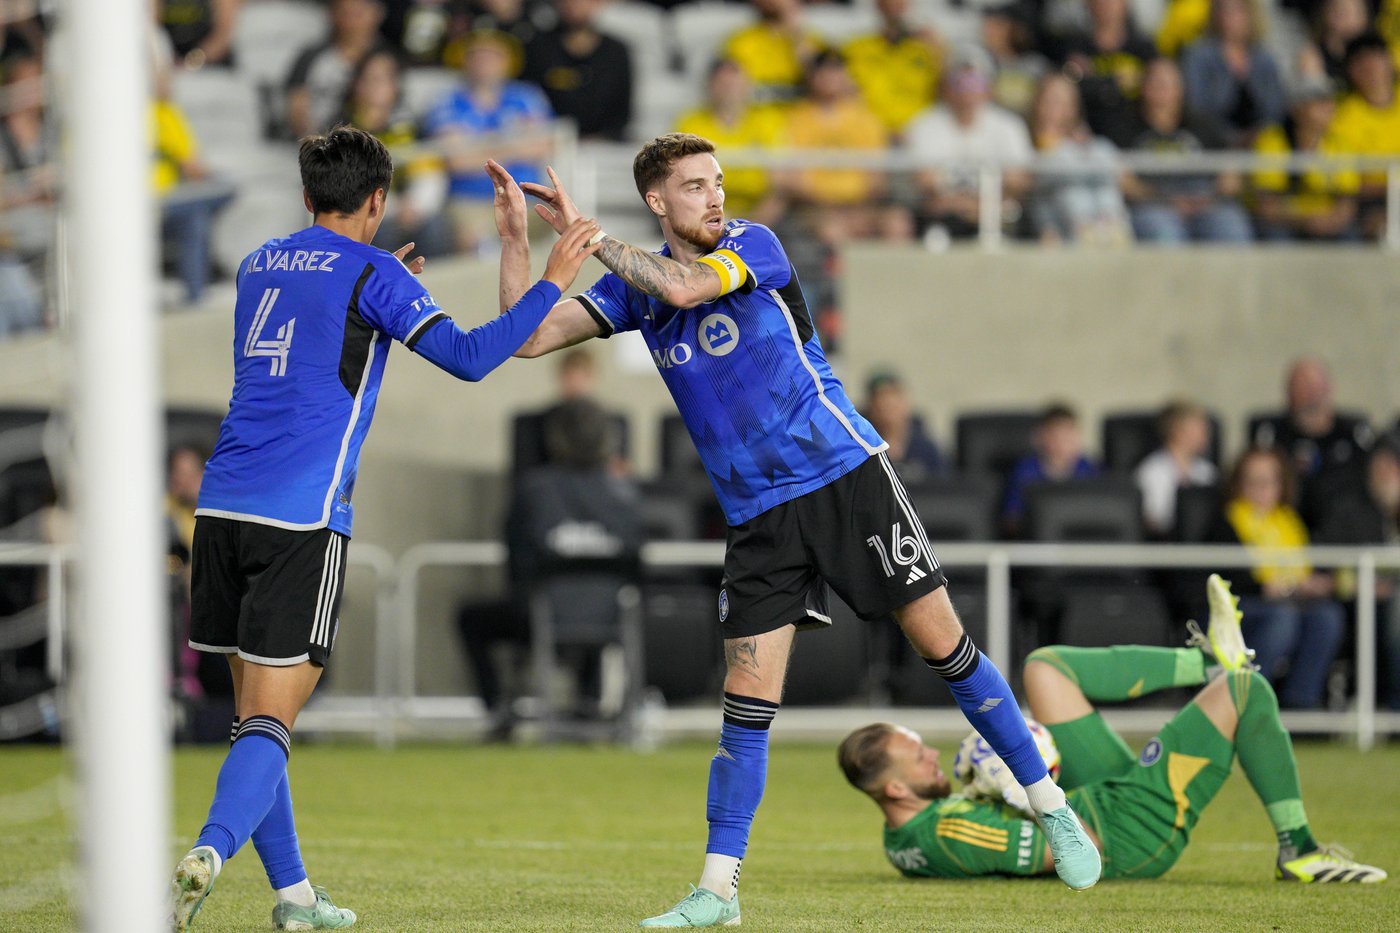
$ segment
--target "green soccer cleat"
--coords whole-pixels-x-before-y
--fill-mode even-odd
[[[1073,890],[1082,891],[1092,887],[1099,881],[1102,873],[1102,862],[1100,854],[1073,810],[1067,804],[1059,809],[1038,815],[1036,819],[1044,833],[1053,856],[1056,872],[1062,881]]]
[[[1281,858],[1276,864],[1275,875],[1277,880],[1307,883],[1374,883],[1386,880],[1389,875],[1382,869],[1356,862],[1346,850],[1335,844],[1321,847],[1307,854],[1285,861]]]
[[[740,906],[737,894],[729,901],[708,890],[692,886],[690,893],[666,913],[640,921],[640,927],[690,928],[740,925]]]
[[[1245,645],[1240,627],[1241,613],[1238,609],[1238,599],[1231,592],[1229,583],[1217,574],[1210,574],[1206,588],[1210,613],[1207,632],[1203,635],[1195,622],[1187,622],[1191,633],[1188,644],[1199,648],[1228,671],[1251,669],[1255,652]]]
[[[325,888],[313,885],[312,889],[317,897],[313,907],[303,907],[288,901],[279,902],[274,908],[272,914],[273,925],[276,930],[304,931],[348,928],[356,922],[356,914],[351,910],[336,907],[330,899]]]
[[[213,851],[207,847],[203,846],[191,850],[177,865],[172,879],[170,895],[171,905],[170,925],[174,933],[184,933],[189,930],[192,922],[212,888],[215,879]]]

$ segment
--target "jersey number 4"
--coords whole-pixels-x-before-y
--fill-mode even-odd
[[[295,318],[290,319],[277,331],[275,340],[260,339],[264,328],[280,293],[280,288],[270,288],[265,290],[248,332],[244,346],[245,357],[272,357],[270,375],[275,377],[285,375],[288,355],[293,341]]]

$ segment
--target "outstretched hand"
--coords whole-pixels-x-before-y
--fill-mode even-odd
[[[569,288],[585,260],[599,249],[601,241],[589,246],[589,240],[601,230],[594,219],[579,218],[565,228],[550,253],[543,278],[556,284],[562,293]]]
[[[495,193],[493,203],[497,231],[502,240],[524,238],[527,234],[527,218],[525,198],[521,188],[505,168],[494,160],[488,160],[485,165],[485,169],[492,181]]]
[[[534,211],[562,236],[569,227],[580,219],[580,213],[552,167],[547,167],[547,173],[554,187],[528,182],[521,184],[522,190],[544,202],[534,206]]]
[[[425,267],[427,258],[420,256],[410,260],[406,260],[407,255],[411,252],[416,243],[411,241],[394,252],[393,255],[402,262],[411,273],[415,275],[421,274]]]

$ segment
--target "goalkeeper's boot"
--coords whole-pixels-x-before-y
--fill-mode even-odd
[[[711,891],[691,885],[691,892],[667,912],[641,921],[640,927],[690,928],[740,925],[740,907],[737,892],[732,900],[726,900]]]
[[[1245,645],[1240,626],[1242,615],[1238,608],[1238,598],[1231,593],[1229,583],[1217,574],[1211,574],[1207,581],[1207,595],[1210,613],[1207,631],[1203,634],[1194,620],[1187,623],[1190,634],[1188,644],[1201,649],[1227,671],[1252,669],[1255,652]]]
[[[1275,876],[1277,880],[1309,883],[1373,883],[1386,880],[1388,874],[1382,869],[1356,862],[1346,850],[1337,845],[1326,845],[1300,856],[1285,861],[1281,855],[1275,869]]]
[[[1047,843],[1052,853],[1057,874],[1064,883],[1073,890],[1082,891],[1092,887],[1100,880],[1102,869],[1101,856],[1079,819],[1067,803],[1059,809],[1040,814],[1036,818],[1046,837]]]
[[[214,868],[216,856],[207,845],[194,848],[177,863],[172,880],[170,893],[171,911],[169,922],[174,933],[183,933],[190,929],[192,922],[212,888],[216,875]]]
[[[288,901],[280,901],[274,908],[272,913],[273,927],[278,930],[301,931],[348,928],[354,924],[357,918],[352,910],[335,907],[323,886],[311,886],[317,901],[312,907],[304,907]]]

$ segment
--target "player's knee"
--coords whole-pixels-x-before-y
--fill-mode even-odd
[[[1247,705],[1252,702],[1260,703],[1266,708],[1278,710],[1278,700],[1275,692],[1267,677],[1256,670],[1240,670],[1229,673],[1228,678],[1229,692],[1237,713],[1242,715]]]
[[[1023,677],[1027,680],[1033,678],[1040,679],[1050,676],[1051,672],[1062,675],[1062,665],[1056,652],[1058,647],[1053,645],[1036,648],[1027,655],[1023,664]]]

